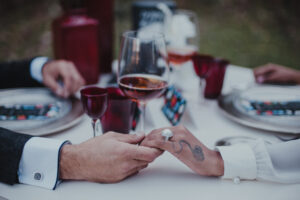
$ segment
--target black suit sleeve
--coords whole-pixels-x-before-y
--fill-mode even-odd
[[[18,178],[17,171],[18,173],[19,164],[22,154],[25,143],[33,136],[17,133],[0,127],[0,181],[3,182],[10,184],[13,184],[18,182]]]
[[[32,78],[30,74],[30,64],[32,60],[33,59],[27,59],[29,60],[18,61],[4,62],[0,63],[0,89],[6,88],[27,87],[38,87],[43,85],[41,84]]]

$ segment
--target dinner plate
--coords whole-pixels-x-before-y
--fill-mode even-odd
[[[51,134],[67,129],[71,127],[80,122],[83,116],[84,112],[82,108],[80,100],[76,98],[63,99],[56,96],[47,88],[22,88],[18,89],[12,89],[0,90],[0,105],[25,105],[48,104],[54,104],[59,105],[59,109],[58,114],[54,117],[49,118],[41,120],[31,119],[33,120],[0,120],[0,127],[2,127],[19,132],[29,134],[35,136],[39,136]]]
[[[282,115],[278,116],[268,115],[256,115],[247,111],[243,106],[245,101],[260,101],[265,102],[273,101],[277,102],[294,101],[300,101],[300,86],[273,86],[269,85],[263,86],[259,85],[255,85],[247,90],[240,91],[236,91],[220,97],[218,101],[219,106],[225,115],[234,121],[247,126],[251,127],[270,131],[283,133],[290,134],[300,134],[300,115]]]

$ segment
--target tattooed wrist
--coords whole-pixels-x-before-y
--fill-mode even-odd
[[[185,140],[181,140],[177,143],[180,145],[180,149],[177,151],[176,152],[175,147],[173,144],[173,148],[175,152],[175,153],[180,154],[183,150],[183,146],[184,144],[188,146],[193,155],[193,158],[194,156],[195,160],[200,161],[204,161],[205,159],[204,155],[203,150],[200,146],[196,145],[193,148],[190,143]]]

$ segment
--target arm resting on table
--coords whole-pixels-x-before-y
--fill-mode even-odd
[[[13,184],[17,182],[17,173],[19,166],[19,164],[25,143],[32,137],[28,135],[26,135],[20,134],[0,127],[0,181],[3,182],[10,184]]]
[[[0,181],[11,185],[18,182],[26,184],[38,186],[50,189],[54,189],[58,181],[60,149],[67,142],[50,139],[37,137],[33,137],[29,135],[17,133],[0,127]]]
[[[59,165],[60,153],[61,147],[68,141],[61,141],[52,139],[37,137],[33,137],[25,144],[22,156],[20,162],[18,173],[19,181],[21,183],[42,187],[49,189],[55,189],[58,182],[59,176]]]
[[[242,179],[252,179],[265,180],[283,183],[300,183],[300,158],[299,154],[300,150],[300,139],[292,141],[286,142],[276,144],[268,145],[262,140],[258,140],[256,144],[251,147],[247,145],[237,145],[225,147],[217,147],[217,149],[221,154],[224,161],[224,174],[223,178],[233,178],[238,177]]]

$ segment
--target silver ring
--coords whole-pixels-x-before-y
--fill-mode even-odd
[[[166,142],[167,140],[168,142],[169,138],[173,137],[173,132],[169,129],[164,129],[161,133],[161,134],[165,139]]]

